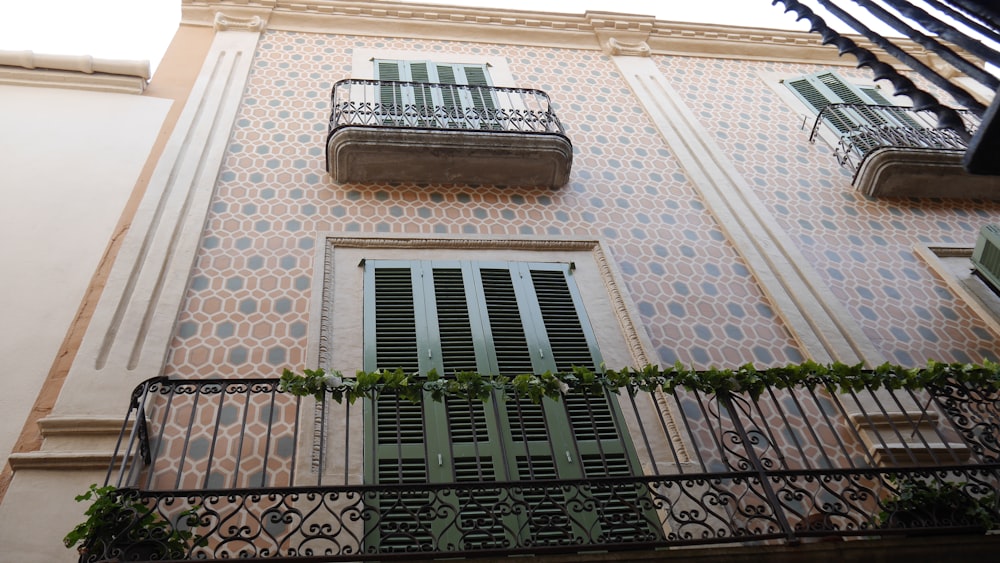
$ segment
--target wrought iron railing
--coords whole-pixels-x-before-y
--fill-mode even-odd
[[[920,531],[955,532],[981,530],[1000,522],[1000,398],[995,388],[981,389],[952,382],[918,391],[882,390],[839,391],[832,383],[786,389],[766,386],[760,395],[682,391],[608,393],[621,409],[612,422],[635,449],[624,471],[597,473],[574,479],[551,478],[540,464],[536,479],[506,481],[365,483],[363,447],[367,410],[363,403],[308,402],[277,391],[277,381],[153,379],[136,389],[108,480],[121,495],[148,507],[150,519],[192,531],[181,554],[163,547],[156,557],[212,559],[251,558],[311,561],[364,560],[428,556],[450,556],[634,549],[749,542],[793,543],[805,538],[872,537]],[[118,539],[89,545],[80,561],[99,561],[130,556],[131,550],[179,541],[143,531],[137,515],[132,521],[117,515]],[[520,405],[526,398],[496,398],[489,402]],[[550,451],[537,451],[539,460],[562,454],[550,443]],[[473,412],[482,402],[459,398]]]
[[[850,130],[839,134],[839,139],[833,153],[839,164],[856,174],[865,160],[878,149],[891,148],[964,152],[968,147],[968,141],[958,132],[949,128],[938,128],[936,116],[927,111],[916,111],[910,107],[839,103],[827,105],[818,115],[811,130],[810,141],[814,141],[824,127],[829,127],[835,131],[837,125]],[[970,111],[958,111],[966,129],[974,133],[981,121]]]
[[[332,109],[329,128],[330,135],[342,127],[355,126],[447,130],[471,130],[522,133],[565,134],[546,92],[534,89],[357,79],[345,79],[337,82],[332,89]]]

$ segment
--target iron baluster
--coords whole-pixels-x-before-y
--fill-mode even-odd
[[[731,397],[726,391],[715,394],[717,399],[731,414],[731,420],[745,448],[747,457],[751,464],[767,500],[772,508],[782,532],[785,536],[786,541],[790,544],[795,544],[799,542],[783,510],[780,502],[769,480],[769,474],[761,460],[756,454],[752,446],[752,442],[736,410],[733,406]]]

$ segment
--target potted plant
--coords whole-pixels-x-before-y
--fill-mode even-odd
[[[76,546],[81,555],[81,561],[128,560],[157,560],[186,558],[191,547],[194,535],[191,529],[198,525],[197,507],[179,513],[176,525],[165,519],[140,500],[137,491],[106,486],[91,485],[88,491],[76,497],[77,502],[93,501],[85,512],[86,520],[72,529],[64,538],[64,544],[69,548]]]
[[[953,533],[955,528],[967,528],[972,533],[981,533],[997,527],[1000,522],[997,512],[997,498],[995,492],[973,497],[966,489],[970,484],[940,481],[924,481],[909,476],[893,481],[896,493],[881,503],[882,509],[877,518],[878,527],[885,529],[895,528],[920,529],[923,535],[935,528],[945,528],[945,533]]]

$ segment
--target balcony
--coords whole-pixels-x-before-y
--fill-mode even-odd
[[[415,183],[456,183],[559,188],[567,183],[572,165],[572,146],[545,93],[530,89],[425,83],[348,79],[335,83],[332,94],[332,111],[327,142],[327,169],[338,183],[402,182]]]
[[[139,547],[159,559],[341,561],[549,554],[672,548],[671,559],[707,552],[680,548],[720,546],[779,549],[804,543],[858,540],[876,551],[900,535],[979,533],[1000,523],[1000,420],[998,391],[942,379],[919,390],[872,388],[873,380],[898,377],[892,373],[860,372],[846,390],[839,381],[816,375],[793,385],[766,385],[757,393],[656,388],[652,393],[625,387],[620,393],[572,393],[555,403],[592,421],[582,436],[615,435],[632,452],[597,471],[593,460],[613,457],[598,450],[561,451],[551,429],[525,433],[543,437],[517,466],[534,477],[515,480],[425,479],[413,467],[435,468],[443,458],[420,448],[416,465],[403,461],[404,441],[378,460],[399,471],[395,482],[372,485],[365,455],[374,434],[395,433],[395,423],[368,432],[375,420],[369,398],[355,403],[301,399],[278,391],[278,380],[150,380],[136,389],[107,479],[123,500],[146,508],[116,522],[121,530],[111,540],[87,543],[81,561],[128,560]],[[532,418],[531,402],[507,389],[488,401],[447,395],[450,426],[481,417],[495,408],[508,413],[513,426]],[[477,452],[492,447],[472,432],[454,441],[444,456],[483,461]],[[578,479],[554,478],[553,461],[564,456],[585,469]],[[960,549],[996,548],[997,536],[969,537]],[[593,414],[604,400],[612,401],[619,416],[607,418]],[[396,411],[401,421],[421,405],[406,400]],[[162,533],[166,526],[191,532],[187,541]],[[928,496],[946,500],[920,503],[911,499]],[[196,521],[185,521],[184,512],[194,510]]]
[[[853,173],[852,183],[858,191],[872,198],[895,198],[910,197],[925,198],[1000,199],[996,179],[969,174],[961,166],[968,144],[960,134],[951,129],[937,128],[935,115],[905,107],[842,103],[828,105],[821,111],[813,125],[810,140],[814,141],[828,122],[858,124],[840,137],[833,152],[839,164]],[[975,131],[980,121],[970,111],[960,111],[967,130]]]
[[[964,153],[964,166],[971,174],[1000,175],[1000,161],[995,156],[1000,150],[1000,125],[997,120],[1000,109],[1000,95],[994,95],[991,104],[972,94],[965,79],[977,82],[991,92],[1000,93],[1000,78],[989,69],[1000,64],[1000,52],[991,47],[999,40],[1000,10],[995,0],[947,0],[943,2],[893,2],[893,12],[877,6],[866,6],[870,15],[910,41],[884,38],[869,21],[829,0],[823,0],[822,5],[831,16],[875,45],[982,119],[975,134],[968,127],[965,135],[970,141]],[[794,12],[799,20],[809,21],[810,31],[821,36],[823,44],[836,47],[840,55],[854,55],[858,67],[869,67],[876,80],[889,80],[897,93],[908,97],[914,105],[934,114],[939,122],[953,128],[960,128],[964,119],[952,108],[940,103],[935,96],[917,86],[910,78],[879,58],[871,49],[840,33],[808,6],[797,0],[772,0],[772,4],[782,4],[786,12]]]

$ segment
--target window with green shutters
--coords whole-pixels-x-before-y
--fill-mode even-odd
[[[433,84],[436,86],[383,85],[379,87],[379,102],[389,121],[410,112],[418,116],[419,123],[429,126],[446,125],[450,128],[488,128],[492,113],[497,107],[497,101],[489,89],[463,88],[456,86],[491,86],[492,82],[486,65],[437,63],[430,61],[412,61],[375,59],[375,78],[379,80]]]
[[[829,104],[858,104],[853,108],[838,108],[825,113],[825,122],[835,131],[841,135],[850,133],[861,125],[920,127],[915,121],[901,113],[892,115],[867,109],[865,105],[889,106],[893,105],[876,87],[859,87],[846,81],[833,71],[824,71],[784,81],[786,85],[818,115]]]
[[[365,264],[365,370],[394,369],[424,373],[434,368],[444,376],[462,371],[510,375],[570,370],[573,365],[597,369],[601,358],[568,263],[367,260]],[[641,473],[616,400],[609,395],[571,395],[560,401],[533,402],[497,393],[487,402],[452,397],[440,403],[427,398],[415,404],[388,394],[366,404],[366,481],[373,484],[422,483],[478,483],[627,476]],[[567,518],[565,491],[527,488],[515,502],[527,511],[495,511],[507,489],[479,489],[478,495],[435,497],[426,492],[379,503],[380,525],[371,534],[382,551],[404,550],[431,537],[445,538],[466,550],[509,545],[514,541],[545,545],[572,543],[580,534],[592,538],[617,534],[651,534],[656,518],[636,511],[637,501],[625,502],[620,491],[594,486],[586,491],[590,510]],[[456,524],[447,525],[448,517],[428,518],[427,513],[459,515]]]

